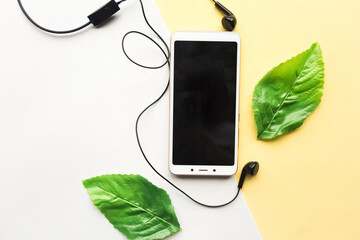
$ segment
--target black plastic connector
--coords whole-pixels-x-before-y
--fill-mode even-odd
[[[108,19],[114,14],[118,11],[120,10],[120,9],[117,3],[113,0],[112,0],[106,4],[102,7],[90,15],[89,14],[88,18],[93,25],[96,26],[102,23]]]

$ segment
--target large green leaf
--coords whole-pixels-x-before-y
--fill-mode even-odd
[[[165,190],[157,187],[146,179],[139,175],[104,175],[84,180],[83,184],[89,194],[91,199],[94,204],[105,216],[113,225],[117,229],[125,235],[129,239],[162,239],[175,233],[181,229],[169,197]]]
[[[258,134],[257,139],[270,139],[295,129],[302,125],[307,116],[319,105],[322,96],[324,81],[324,65],[319,43],[314,43],[310,48],[293,58],[277,66],[267,73],[260,81],[255,88],[253,99],[253,107]]]

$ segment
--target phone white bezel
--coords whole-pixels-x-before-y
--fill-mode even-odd
[[[238,163],[238,136],[239,106],[239,85],[240,51],[240,36],[234,32],[174,32],[171,37],[171,53],[174,53],[174,41],[207,41],[230,42],[237,42],[237,59],[236,82],[236,99],[235,130],[234,135],[235,139],[234,154],[234,165],[226,166],[217,165],[219,166],[207,165],[175,165],[172,163],[173,147],[173,105],[174,83],[173,85],[174,77],[173,75],[174,71],[174,54],[171,54],[170,61],[170,113],[169,146],[169,168],[170,172],[176,175],[194,175],[199,176],[203,175],[208,176],[230,176],[236,174]]]

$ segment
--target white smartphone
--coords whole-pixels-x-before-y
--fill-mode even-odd
[[[233,175],[237,170],[237,165],[239,105],[239,77],[240,55],[240,38],[238,34],[233,32],[175,32],[171,38],[170,103],[169,169],[175,175],[217,175],[226,176]]]

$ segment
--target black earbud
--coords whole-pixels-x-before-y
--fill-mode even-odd
[[[238,188],[241,189],[243,185],[245,179],[246,173],[248,173],[253,176],[255,176],[257,173],[259,169],[259,163],[257,162],[249,162],[243,167],[240,178],[238,185]]]
[[[222,19],[222,24],[225,29],[229,31],[231,31],[235,28],[236,24],[236,18],[232,12],[227,9],[227,8],[217,1],[213,0],[215,4],[216,7],[224,13],[227,15]]]

